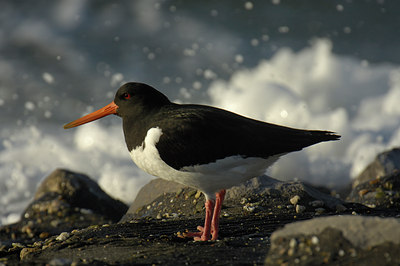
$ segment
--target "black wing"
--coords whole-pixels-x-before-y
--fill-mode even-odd
[[[161,112],[160,119],[155,118],[152,124],[161,127],[163,134],[156,146],[162,159],[169,165],[178,170],[185,166],[210,163],[229,156],[238,155],[245,157],[257,157],[268,158],[269,156],[296,151],[319,142],[339,139],[341,137],[329,131],[303,130],[290,128],[267,123],[244,117],[228,111],[212,107],[199,105],[173,105]]]

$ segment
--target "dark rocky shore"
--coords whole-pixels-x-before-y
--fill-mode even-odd
[[[19,222],[0,227],[0,265],[32,264],[55,265],[112,265],[119,264],[202,265],[206,264],[221,265],[231,264],[244,265],[316,265],[322,264],[345,265],[400,265],[400,162],[400,150],[395,149],[379,155],[355,181],[347,199],[342,199],[326,189],[316,188],[301,182],[282,182],[266,176],[255,178],[246,183],[228,190],[221,214],[219,241],[200,242],[179,238],[177,233],[186,229],[193,230],[204,221],[204,197],[198,191],[173,183],[157,179],[143,187],[133,204],[129,207],[105,194],[94,181],[85,175],[59,169],[46,178],[39,188],[32,203],[26,208]]]

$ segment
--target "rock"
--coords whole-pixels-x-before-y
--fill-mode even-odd
[[[397,209],[380,210],[367,208],[360,204],[350,204],[332,197],[308,185],[298,182],[281,182],[265,176],[251,180],[247,183],[229,190],[221,214],[219,240],[202,243],[194,242],[190,239],[182,239],[177,236],[177,232],[187,229],[193,230],[204,221],[204,196],[198,191],[185,187],[177,187],[176,184],[159,183],[161,188],[165,188],[169,193],[159,192],[155,193],[151,184],[140,192],[152,194],[131,215],[132,219],[117,223],[101,214],[98,209],[89,209],[76,200],[74,189],[84,187],[89,183],[86,178],[80,179],[78,174],[62,170],[60,175],[75,177],[66,179],[57,177],[63,184],[48,182],[51,192],[44,192],[28,207],[27,211],[19,223],[0,228],[0,262],[9,265],[25,264],[58,265],[73,265],[92,264],[96,265],[137,264],[145,265],[156,264],[162,265],[193,264],[199,265],[216,264],[259,265],[263,263],[270,246],[269,239],[273,231],[298,220],[311,219],[318,215],[335,215],[340,207],[346,213],[353,213],[386,216],[400,215]],[[340,238],[342,233],[336,229],[328,229],[319,234],[314,234],[309,238],[294,236],[287,240],[288,248],[280,250],[283,260],[286,255],[297,256],[298,252],[309,245],[329,253],[327,260],[345,257],[350,264],[357,264],[365,258],[365,251],[352,247],[352,243],[345,238]],[[385,254],[386,261],[398,262],[390,245],[385,246],[386,241],[371,252]],[[302,213],[296,213],[295,207],[290,201],[296,194],[299,198],[297,204],[305,207]],[[96,193],[91,196],[92,205],[101,204],[105,200]],[[336,248],[336,253],[327,252],[333,244]],[[91,191],[89,187],[79,193]],[[328,240],[334,243],[330,246],[326,244]],[[323,204],[324,212],[318,209]],[[308,264],[317,264],[310,259]]]
[[[103,215],[109,219],[117,221],[126,213],[127,209],[126,205],[120,201],[113,199],[101,189],[97,183],[84,174],[76,173],[62,169],[57,169],[50,174],[47,178],[43,180],[36,192],[34,198],[35,201],[40,201],[42,198],[56,195],[73,208],[78,208],[84,211],[86,210]],[[39,210],[46,210],[52,213],[60,207],[56,204],[63,204],[58,202],[49,202],[50,205],[40,206],[44,208]],[[51,204],[56,205],[55,207]]]
[[[366,167],[366,169],[354,180],[353,184],[353,188],[357,186],[362,183],[385,176],[391,174],[395,170],[400,170],[400,148],[393,148],[395,149],[378,154],[374,161]]]
[[[302,213],[307,210],[312,211],[321,206],[337,211],[337,206],[347,205],[346,203],[339,199],[324,193],[307,184],[300,182],[282,182],[267,176],[261,176],[250,180],[240,185],[228,189],[225,197],[224,206],[229,206],[229,210],[225,211],[229,216],[229,211],[237,212],[241,211],[254,212],[273,209],[277,206],[282,208],[295,201],[301,205],[297,210]],[[171,213],[176,213],[180,216],[193,217],[202,217],[203,213],[204,199],[203,195],[194,189],[171,182],[159,179],[155,179],[143,187],[139,192],[137,198],[121,221],[124,222],[144,217],[161,218],[168,218]],[[296,208],[292,209],[284,207],[288,213],[296,213]],[[142,195],[146,195],[145,200],[139,199]],[[309,202],[314,202],[311,206]]]
[[[357,263],[373,265],[394,265],[400,263],[400,255],[398,251],[400,248],[400,220],[393,218],[363,217],[358,216],[336,216],[316,218],[310,220],[297,222],[285,225],[284,228],[276,231],[271,235],[271,247],[265,262],[266,265],[280,265],[284,263],[288,265],[296,264],[299,265],[313,265],[334,263],[338,265],[345,264],[357,257]]]
[[[122,221],[128,220],[131,218],[131,214],[136,212],[140,208],[154,201],[158,197],[164,193],[171,193],[182,192],[182,190],[185,186],[171,181],[167,181],[163,179],[159,178],[151,181],[142,188],[138,193],[134,201],[130,206],[127,212],[122,219]]]
[[[400,208],[400,171],[394,170],[393,172],[385,176],[370,180],[360,184],[354,187],[347,198],[348,201],[360,203],[373,208],[397,209],[398,211]]]
[[[295,208],[297,214],[298,213],[303,213],[306,209],[306,207],[302,205],[297,204]]]
[[[295,197],[290,198],[290,203],[294,205],[297,205],[298,201],[299,203],[300,197],[297,195],[293,196]]]
[[[85,175],[72,172],[67,170],[57,169],[43,180],[36,193],[33,201],[26,209],[22,215],[21,220],[14,224],[4,226],[0,228],[1,243],[9,246],[18,241],[28,244],[65,232],[64,236],[73,229],[80,228],[84,228],[94,224],[99,224],[110,223],[119,221],[128,208],[125,204],[108,196],[95,182]]]

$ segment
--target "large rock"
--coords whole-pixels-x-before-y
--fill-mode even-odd
[[[364,182],[354,187],[347,198],[348,201],[360,203],[372,208],[391,209],[400,210],[400,171],[394,171],[392,173],[382,177]]]
[[[353,184],[353,188],[359,185],[368,181],[376,179],[387,175],[392,174],[392,172],[396,170],[400,170],[400,148],[394,148],[394,149],[378,154],[373,162],[367,166],[363,172],[354,180]]]
[[[387,208],[400,209],[400,149],[396,148],[379,154],[371,164],[367,166],[365,170],[354,180],[352,189],[347,198],[348,201],[360,203],[373,208],[377,207],[380,208]]]
[[[91,179],[86,175],[62,169],[57,169],[44,179],[34,195],[34,202],[29,206],[33,206],[37,205],[37,201],[42,201],[42,199],[48,197],[52,198],[56,194],[55,200],[61,199],[72,207],[91,211],[92,212],[103,215],[107,219],[114,221],[118,221],[127,211],[127,206],[119,200],[115,200],[103,191],[96,182]]]
[[[10,246],[14,243],[19,242],[26,244],[41,240],[65,231],[70,231],[74,229],[87,227],[91,225],[117,222],[122,216],[128,208],[125,204],[108,196],[95,182],[85,175],[61,169],[57,169],[43,180],[36,193],[33,200],[23,213],[20,221],[14,224],[4,226],[0,228],[0,249],[6,247]]]
[[[278,205],[280,209],[293,214],[309,211],[319,214],[329,211],[340,212],[344,211],[351,206],[339,199],[326,194],[311,186],[300,182],[282,182],[267,176],[261,176],[250,180],[238,186],[233,187],[227,190],[224,205],[223,215],[229,216],[231,213],[267,211],[272,212]],[[183,216],[192,217],[190,216],[199,217],[203,215],[204,197],[200,191],[171,182],[160,179],[155,179],[143,187],[139,192],[137,197],[122,220],[122,222],[136,219],[144,217],[163,218],[175,218]]]
[[[400,261],[400,221],[394,218],[387,218],[352,216],[347,215],[345,216],[336,216],[315,218],[310,220],[292,223],[284,226],[284,228],[276,231],[271,235],[271,246],[266,259],[266,265],[280,265],[284,264],[289,265],[314,265],[335,263],[335,265],[347,264],[357,258],[357,263],[361,264],[376,265],[398,265]]]

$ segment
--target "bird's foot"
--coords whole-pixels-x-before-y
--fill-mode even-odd
[[[178,237],[183,238],[193,238],[194,241],[204,241],[213,240],[215,239],[211,239],[210,235],[206,233],[205,234],[204,227],[202,226],[197,226],[197,230],[200,230],[197,232],[189,232],[191,231],[179,232],[177,233]]]
[[[196,241],[206,241],[210,240],[214,241],[218,239],[219,223],[219,219],[222,203],[224,199],[225,194],[225,190],[221,190],[220,192],[216,193],[216,201],[212,200],[207,200],[205,204],[206,213],[204,226],[197,226],[197,230],[200,232],[191,232],[187,231],[182,233],[178,231],[178,237],[183,238],[192,238]]]

